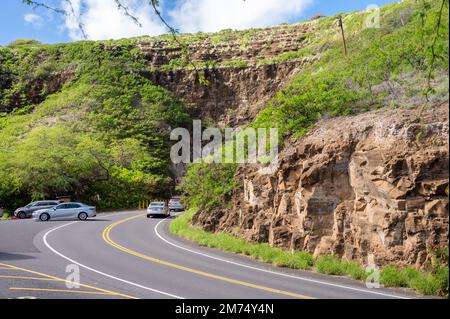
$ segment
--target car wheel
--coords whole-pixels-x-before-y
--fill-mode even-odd
[[[45,213],[44,213],[40,215],[39,219],[44,222],[49,220],[50,218],[49,214]]]
[[[83,212],[78,215],[79,220],[84,221],[86,221],[88,217],[89,216],[85,213]]]
[[[26,218],[26,214],[23,212],[19,212],[17,215],[18,218],[21,219],[25,219]]]

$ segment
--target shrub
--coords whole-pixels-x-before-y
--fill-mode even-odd
[[[295,269],[299,269],[306,270],[310,269],[313,265],[313,259],[312,255],[306,252],[299,252],[287,253],[283,253],[273,259],[273,264],[277,266],[290,268]]]
[[[222,63],[222,66],[232,68],[244,68],[248,67],[248,63],[246,61],[239,59],[237,60],[232,60],[226,61]]]
[[[316,270],[320,273],[331,275],[342,276],[346,274],[345,266],[344,268],[341,261],[341,260],[334,256],[330,255],[323,255],[325,256],[320,256],[316,261],[315,266]]]
[[[366,271],[363,267],[356,262],[352,261],[343,261],[345,269],[345,274],[356,280],[366,280],[369,274]]]
[[[12,42],[7,46],[12,47],[19,46],[34,45],[39,45],[42,43],[38,40],[30,39],[18,39]]]
[[[231,202],[231,196],[236,184],[234,177],[236,169],[236,165],[232,164],[212,164],[204,163],[202,164],[190,164],[186,175],[179,190],[183,191],[186,202],[191,206],[209,210],[217,207],[221,207],[225,206]]]
[[[412,277],[416,275],[414,271],[402,272],[398,267],[392,266],[388,266],[383,269],[380,275],[380,278],[381,282],[384,286],[391,287],[408,287],[409,283],[409,278],[407,277]],[[408,276],[404,275],[408,274]]]

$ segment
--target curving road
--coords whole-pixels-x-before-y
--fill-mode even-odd
[[[167,229],[170,219],[148,219],[140,212],[126,212],[100,216],[96,219],[85,222],[54,222],[42,223],[29,220],[0,222],[0,298],[149,298],[204,299],[258,299],[297,298],[301,299],[328,298],[370,299],[375,298],[420,298],[410,291],[386,289],[369,289],[362,283],[347,279],[322,275],[310,272],[282,269],[235,255],[201,247],[170,235]],[[80,271],[81,287],[67,287],[68,275],[77,267]]]

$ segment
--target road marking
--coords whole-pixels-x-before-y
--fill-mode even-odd
[[[102,295],[115,295],[110,293],[97,292],[93,292],[78,290],[58,289],[53,289],[37,288],[33,288],[12,287],[8,288],[11,290],[30,291],[40,291],[45,292],[72,293],[83,294]]]
[[[43,239],[45,246],[57,255],[68,261],[81,267],[101,275],[133,286],[146,290],[159,294],[161,294],[172,298],[179,299],[185,299],[185,298],[172,294],[141,285],[109,274],[103,272],[93,268],[80,263],[66,256],[59,252],[55,249],[49,244],[47,239],[50,234],[62,228],[67,227],[78,222],[74,222],[72,223],[66,224],[55,228],[51,230],[44,234]],[[137,297],[133,299],[138,299]]]
[[[59,280],[52,279],[46,278],[31,277],[23,276],[0,276],[1,279],[14,279],[27,280],[44,281],[58,281],[59,283]]]
[[[169,267],[188,272],[196,274],[202,276],[239,285],[248,287],[273,293],[278,294],[284,295],[296,298],[305,299],[314,299],[313,297],[267,287],[242,281],[213,274],[191,268],[179,265],[165,261],[145,255],[122,246],[111,240],[110,235],[112,229],[131,220],[139,218],[146,215],[139,215],[137,216],[133,216],[119,221],[112,224],[106,228],[103,233],[103,239],[109,244],[117,249],[134,256],[156,263]]]
[[[158,227],[167,220],[162,220],[153,228],[156,234],[161,240],[170,245],[185,251],[202,256],[219,261],[249,269],[255,270],[276,275],[299,280],[324,285],[350,290],[371,294],[379,295],[392,298],[403,299],[411,299],[407,297],[400,296],[379,292],[367,290],[359,288],[351,287],[343,285],[335,284],[322,281],[287,274],[269,270],[256,267],[213,256],[208,254],[203,253],[180,246],[171,242],[160,235]]]
[[[68,283],[72,283],[73,282],[64,279],[49,275],[35,271],[11,265],[0,263],[0,266],[8,266],[12,268],[10,269],[18,270],[36,275],[38,275],[46,278],[55,280],[56,281]],[[112,295],[115,295],[130,299],[138,299],[138,298],[120,293],[88,285],[80,283],[80,286],[91,289],[99,291],[99,292],[108,293]]]

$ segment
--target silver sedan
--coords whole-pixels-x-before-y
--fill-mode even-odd
[[[169,206],[164,202],[154,202],[150,204],[147,210],[147,218],[151,218],[155,216],[159,216],[170,217],[170,213]]]
[[[96,217],[96,207],[89,206],[81,203],[64,203],[59,205],[52,208],[48,209],[39,210],[33,213],[32,217],[36,220],[44,221],[55,220],[80,220],[84,221],[92,217]]]

